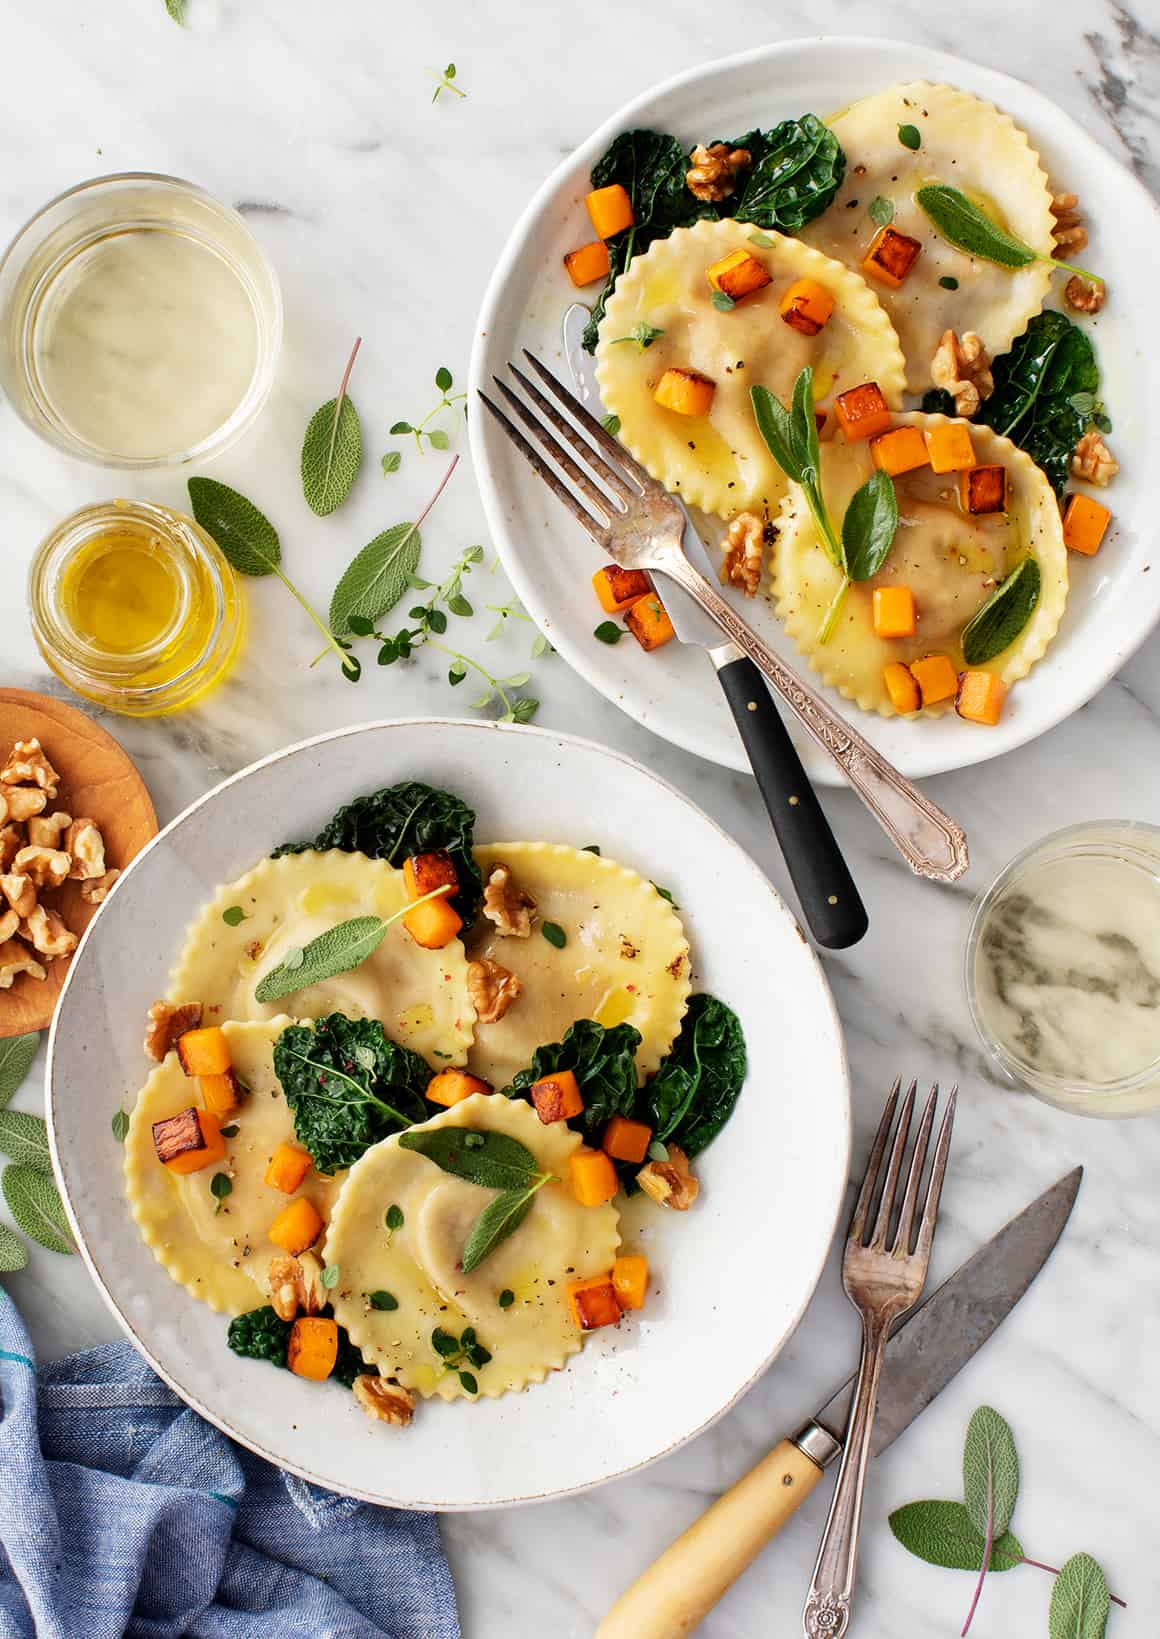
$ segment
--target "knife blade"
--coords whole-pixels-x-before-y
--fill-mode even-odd
[[[782,1442],[717,1501],[641,1575],[613,1606],[598,1628],[596,1639],[676,1639],[691,1632],[812,1492],[839,1453],[856,1376],[847,1379],[793,1438]],[[877,1456],[915,1420],[989,1339],[1016,1306],[1047,1261],[1071,1215],[1084,1171],[1078,1166],[1035,1199],[973,1255],[897,1328],[887,1348],[872,1449]]]

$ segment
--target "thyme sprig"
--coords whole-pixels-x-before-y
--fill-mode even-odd
[[[454,379],[450,370],[445,366],[440,366],[435,375],[435,384],[441,395],[439,402],[417,423],[399,419],[389,428],[392,436],[413,435],[418,451],[422,454],[425,438],[432,449],[447,450],[450,443],[449,433],[439,426],[427,432],[428,424],[445,410],[453,410],[456,404],[464,403],[466,413],[466,392],[451,392]]]

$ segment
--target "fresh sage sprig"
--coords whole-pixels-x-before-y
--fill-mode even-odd
[[[23,1082],[36,1056],[40,1040],[39,1032],[0,1039],[0,1109],[5,1106]]]
[[[958,189],[942,182],[919,187],[914,196],[915,200],[942,237],[961,251],[1010,269],[1018,269],[1037,262],[1071,273],[1098,284],[1105,283],[1100,276],[1036,251],[1016,236],[1000,226]]]
[[[399,1136],[400,1147],[420,1153],[448,1173],[472,1183],[501,1191],[482,1211],[469,1232],[460,1261],[465,1274],[479,1266],[526,1218],[536,1194],[548,1182],[556,1181],[553,1174],[541,1171],[534,1155],[523,1144],[505,1134],[462,1128],[438,1128],[425,1131],[409,1131]]]
[[[982,665],[1006,650],[1026,627],[1039,601],[1041,586],[1041,573],[1037,560],[1030,555],[1023,559],[970,620],[963,631],[961,641],[965,660],[971,666]]]
[[[0,1178],[0,1186],[6,1203],[20,1230],[50,1250],[69,1255],[75,1250],[67,1220],[53,1177],[45,1121],[34,1114],[8,1110],[6,1106],[27,1077],[40,1043],[38,1032],[0,1040],[0,1152],[12,1159]],[[6,1225],[0,1224],[0,1273],[14,1272],[27,1266],[29,1253],[23,1241]]]
[[[304,437],[301,459],[301,474],[304,496],[312,510],[320,517],[335,511],[349,496],[363,459],[361,425],[355,405],[346,392],[361,342],[360,336],[355,341],[336,396],[320,407],[311,418]]]
[[[351,632],[351,618],[374,624],[397,604],[413,581],[417,569],[421,548],[420,528],[436,504],[456,469],[460,458],[456,454],[416,522],[398,524],[378,535],[357,554],[338,582],[330,604],[329,617],[331,629],[344,636]]]
[[[263,1003],[273,1002],[286,995],[309,987],[358,967],[373,954],[392,924],[426,901],[447,895],[452,889],[444,885],[421,897],[402,906],[389,917],[365,916],[349,919],[330,928],[302,947],[293,951],[266,973],[255,988],[255,999]]]

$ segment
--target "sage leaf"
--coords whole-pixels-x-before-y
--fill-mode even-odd
[[[204,476],[194,476],[187,481],[191,507],[196,522],[211,536],[234,569],[245,576],[260,577],[277,572],[281,561],[281,549],[278,534],[264,514],[245,497],[228,485]]]
[[[173,21],[181,26],[185,26],[185,19],[187,0],[164,0],[165,8],[169,16]]]
[[[258,1002],[273,1002],[292,992],[301,990],[357,967],[373,953],[386,933],[389,923],[377,916],[364,916],[347,920],[327,930],[304,946],[298,960],[281,962],[264,975],[254,990]]]
[[[1012,269],[1024,267],[1042,259],[1031,247],[999,226],[958,189],[941,183],[920,187],[913,197],[941,236],[957,248],[982,259]]]
[[[536,1192],[532,1187],[505,1189],[482,1211],[470,1231],[461,1256],[461,1264],[464,1274],[469,1273],[487,1258],[496,1247],[519,1227],[528,1215]]]
[[[329,624],[340,635],[350,631],[352,616],[375,623],[399,602],[409,587],[409,578],[415,573],[421,550],[421,537],[416,524],[404,522],[396,525],[373,538],[353,559],[336,586],[329,609]]]
[[[844,552],[833,528],[820,487],[820,452],[814,406],[811,367],[807,366],[797,376],[789,411],[764,385],[750,388],[751,404],[758,429],[771,453],[788,477],[801,485],[825,551],[835,565],[845,570]]]
[[[964,1505],[960,1502],[925,1500],[905,1505],[890,1514],[889,1523],[894,1536],[907,1550],[928,1563],[948,1568],[977,1572],[981,1569],[986,1540],[974,1527]],[[988,1570],[999,1572],[1010,1570],[1023,1561],[1023,1547],[1009,1531],[1005,1531],[993,1544]]]
[[[0,1273],[10,1273],[25,1268],[28,1262],[28,1252],[24,1243],[9,1226],[0,1223]]]
[[[1104,1573],[1098,1563],[1089,1554],[1081,1553],[1073,1556],[1065,1562],[1053,1586],[1049,1619],[1050,1639],[1104,1639],[1110,1606],[1110,1594]]]
[[[447,1127],[440,1129],[406,1131],[399,1136],[399,1146],[425,1156],[446,1172],[475,1184],[508,1192],[527,1188],[539,1175],[537,1159],[522,1143],[504,1134]]]
[[[4,1109],[0,1114],[0,1152],[14,1161],[51,1175],[52,1168],[45,1121],[36,1115]]]
[[[981,1405],[972,1416],[966,1434],[963,1459],[964,1497],[969,1518],[977,1531],[997,1537],[1007,1530],[1019,1490],[1019,1465],[1012,1431],[1000,1414],[990,1407]]]
[[[878,471],[857,490],[847,507],[842,526],[842,541],[849,577],[856,581],[869,579],[881,569],[892,547],[899,523],[899,511],[893,479],[884,471]]]
[[[304,495],[309,506],[319,517],[331,514],[348,498],[362,464],[363,448],[361,426],[357,411],[351,399],[345,395],[340,399],[331,399],[317,410],[307,426],[301,454],[301,476]]]
[[[1028,555],[979,610],[963,630],[961,642],[965,659],[970,666],[981,665],[1004,652],[1025,628],[1038,603],[1041,587],[1041,574],[1037,559]]]
[[[0,1180],[0,1187],[9,1210],[21,1230],[50,1251],[66,1255],[75,1251],[68,1222],[54,1181],[51,1176],[35,1168],[20,1164],[10,1164],[4,1171]]]
[[[0,1040],[0,1108],[4,1107],[22,1084],[36,1056],[40,1039],[39,1033],[30,1033]]]

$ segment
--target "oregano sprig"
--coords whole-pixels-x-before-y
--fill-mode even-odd
[[[1022,240],[999,225],[961,191],[947,184],[935,183],[918,188],[913,198],[941,236],[954,246],[968,254],[1012,270],[1038,263],[1073,274],[1100,285],[1105,282],[1100,276],[1036,251]]]
[[[363,453],[361,426],[357,411],[346,390],[361,343],[359,336],[355,341],[336,395],[317,410],[306,428],[301,457],[301,476],[305,500],[317,515],[326,516],[333,512],[348,498],[362,463]]]

